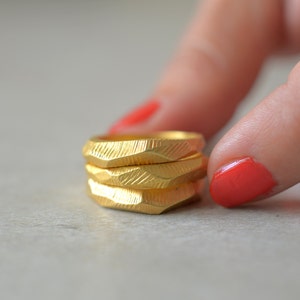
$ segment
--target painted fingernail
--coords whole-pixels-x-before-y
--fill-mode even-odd
[[[110,128],[109,133],[116,133],[120,131],[124,128],[132,126],[143,122],[150,118],[159,108],[159,102],[156,100],[150,100],[144,105],[138,108],[120,120]]]
[[[247,157],[232,162],[220,168],[213,176],[210,186],[210,192],[214,201],[219,204],[226,207],[233,207],[255,200],[258,196],[267,195],[271,192],[272,188],[277,184],[272,175],[262,164],[255,161],[251,157]]]

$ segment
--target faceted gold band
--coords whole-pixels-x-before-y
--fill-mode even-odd
[[[203,184],[203,181],[185,183],[179,186],[167,189],[137,190],[103,185],[90,178],[88,181],[88,193],[96,202],[105,207],[150,214],[159,214],[197,199],[197,192]]]
[[[123,135],[101,136],[91,138],[85,145],[83,148],[83,155],[88,163],[98,167],[107,168],[124,166],[152,164],[162,163],[176,161],[187,156],[194,154],[201,151],[205,144],[203,136],[197,133],[193,133],[177,131],[168,131],[166,132],[160,132],[142,136],[128,135]]]
[[[167,188],[193,181],[198,180],[206,175],[207,163],[207,158],[198,154],[186,158],[175,162],[171,162],[160,164],[155,164],[134,166],[120,167],[106,169],[97,167],[90,164],[86,164],[86,170],[89,178],[91,178],[103,184],[128,188],[135,189],[160,189]]]

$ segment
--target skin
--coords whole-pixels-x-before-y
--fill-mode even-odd
[[[209,139],[228,122],[239,103],[245,96],[253,84],[265,60],[270,56],[276,54],[285,55],[300,51],[300,0],[205,0],[200,7],[194,19],[191,23],[174,56],[165,70],[152,96],[160,102],[161,107],[155,115],[144,122],[119,129],[119,133],[177,129],[202,132]],[[257,106],[244,117],[220,140],[211,153],[208,169],[209,181],[218,169],[239,157],[251,156],[264,165],[271,173],[278,184],[273,190],[273,194],[280,192],[300,182],[300,63],[298,63],[291,72],[285,83],[260,102]]]

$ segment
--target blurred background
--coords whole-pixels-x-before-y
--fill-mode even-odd
[[[103,209],[88,199],[85,193],[85,178],[81,148],[90,135],[105,132],[114,121],[148,97],[195,10],[197,1],[166,0],[162,1],[107,0],[17,1],[0,0],[0,134],[1,138],[0,157],[0,293],[1,299],[112,299],[183,299],[251,299],[255,296],[266,299],[299,299],[300,254],[299,217],[300,211],[298,187],[262,203],[255,204],[245,209],[227,210],[213,205],[206,191],[203,201],[160,216],[149,216]],[[300,56],[281,59],[273,58],[266,65],[256,85],[225,130],[279,84],[285,82],[287,75]],[[208,146],[209,150],[224,130]]]

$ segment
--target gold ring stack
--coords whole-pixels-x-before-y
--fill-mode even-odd
[[[151,214],[158,214],[196,199],[202,184],[202,180],[206,175],[208,159],[201,152],[205,144],[202,134],[176,131],[169,131],[143,135],[117,135],[92,137],[83,148],[83,155],[86,160],[86,170],[88,177],[88,194],[102,206],[118,209]]]

